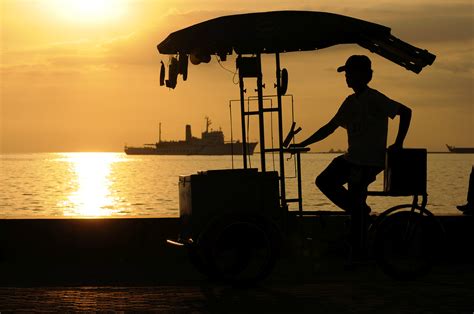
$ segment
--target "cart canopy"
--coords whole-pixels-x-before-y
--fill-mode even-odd
[[[218,55],[223,59],[233,52],[239,54],[278,53],[316,50],[340,44],[357,44],[403,67],[416,73],[421,72],[422,68],[433,63],[436,57],[427,51],[413,46],[392,36],[388,27],[347,16],[323,12],[305,11],[274,11],[234,15],[220,17],[199,23],[172,33],[157,46],[159,53],[172,55],[181,54],[190,55],[196,59],[209,60],[209,55]]]

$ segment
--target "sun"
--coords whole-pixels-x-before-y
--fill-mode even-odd
[[[115,163],[123,161],[121,155],[113,153],[62,153],[61,158],[70,164],[74,174],[73,181],[77,187],[69,196],[66,200],[61,202],[60,205],[64,210],[64,216],[85,217],[90,217],[111,216],[117,214],[120,210],[117,206],[117,200],[111,188],[112,183],[111,178],[112,167]]]
[[[56,0],[51,2],[52,7],[58,16],[68,20],[86,23],[97,22],[105,22],[120,17],[124,12],[124,0]]]

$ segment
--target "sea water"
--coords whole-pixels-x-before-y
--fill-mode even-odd
[[[31,154],[0,154],[0,218],[100,217],[179,217],[178,182],[179,176],[192,174],[202,170],[242,168],[242,156],[158,156],[128,156],[123,153],[35,153]],[[457,213],[456,205],[465,204],[470,171],[474,161],[474,154],[428,154],[428,209],[436,214],[447,213]],[[339,210],[314,185],[315,178],[338,154],[302,154],[302,181],[304,210]],[[399,204],[411,203],[411,197],[369,197],[368,202],[374,212],[379,212]],[[286,155],[287,197],[296,197],[296,187],[294,159]],[[278,169],[278,157],[274,155],[266,155],[267,170]],[[383,172],[370,187],[370,190],[381,190],[383,185]],[[260,154],[255,154],[250,159],[250,166],[258,169],[260,162]]]

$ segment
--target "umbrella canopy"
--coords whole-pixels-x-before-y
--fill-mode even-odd
[[[274,53],[316,50],[339,44],[358,44],[418,74],[424,66],[432,64],[435,58],[433,54],[410,45],[390,35],[390,28],[377,24],[341,15],[323,12],[303,11],[274,11],[268,12],[244,14],[225,16],[205,21],[172,33],[162,42],[157,47],[161,54],[187,54],[197,56],[208,56],[214,54],[224,57],[234,51],[238,54]]]

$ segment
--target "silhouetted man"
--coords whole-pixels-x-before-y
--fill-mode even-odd
[[[372,80],[371,60],[365,55],[354,55],[349,57],[345,64],[337,69],[338,72],[345,72],[347,85],[354,90],[354,94],[347,97],[334,117],[325,125],[308,138],[295,146],[303,147],[322,140],[329,136],[340,126],[347,130],[348,138],[348,150],[346,154],[336,157],[329,165],[316,179],[316,185],[333,203],[352,215],[352,227],[362,224],[361,231],[365,228],[364,218],[371,211],[366,202],[367,186],[374,181],[377,174],[384,169],[388,128],[388,116],[392,119],[397,115],[401,116],[396,141],[389,149],[401,149],[410,124],[412,110],[366,85]],[[356,246],[364,244],[356,239]],[[348,190],[343,186],[348,182]],[[366,238],[362,235],[356,235],[352,236]]]

